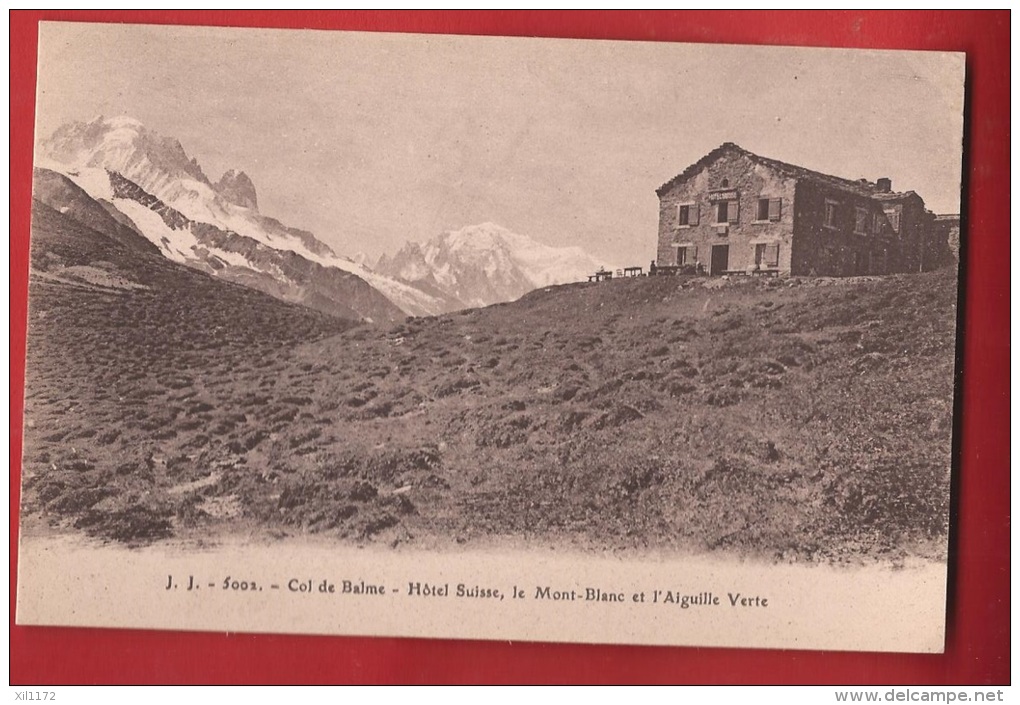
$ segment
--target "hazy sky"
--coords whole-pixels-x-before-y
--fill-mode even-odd
[[[261,212],[312,231],[342,254],[394,252],[405,240],[426,240],[445,230],[489,220],[552,245],[579,245],[615,264],[644,264],[654,256],[658,211],[655,188],[722,143],[730,140],[756,153],[848,178],[891,176],[895,190],[916,190],[935,212],[959,212],[964,59],[958,54],[364,33],[46,23],[41,25],[37,131],[45,137],[66,121],[125,114],[164,135],[175,136],[214,182],[227,168],[245,170],[255,182]]]

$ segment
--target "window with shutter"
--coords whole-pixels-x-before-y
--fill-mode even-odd
[[[900,216],[897,210],[896,209],[885,211],[887,218],[894,233],[899,233],[900,229]]]
[[[769,267],[779,267],[779,243],[768,244],[766,248],[765,257],[765,265]]]
[[[695,203],[683,203],[677,205],[677,227],[686,227],[693,226],[698,224],[698,205]]]
[[[729,219],[728,215],[729,211],[729,201],[719,201],[716,205],[716,223],[723,224],[727,223]]]
[[[757,204],[756,217],[755,222],[765,222],[770,221],[775,222],[780,221],[782,198],[759,198]]]
[[[834,201],[825,200],[824,209],[824,226],[830,228],[837,228],[837,210],[838,204]]]
[[[759,267],[765,266],[766,250],[767,245],[763,243],[755,244],[754,264]]]
[[[867,233],[868,212],[866,208],[860,207],[855,207],[855,220],[854,233],[863,235]]]
[[[727,222],[731,223],[737,223],[739,220],[739,201],[730,201],[729,206],[727,210]]]

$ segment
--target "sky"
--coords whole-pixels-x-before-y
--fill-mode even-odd
[[[447,230],[490,221],[553,246],[577,245],[613,265],[644,264],[654,256],[659,212],[655,189],[725,141],[762,155],[851,179],[890,177],[895,190],[915,190],[936,213],[959,213],[963,120],[963,58],[961,54],[577,40],[43,22],[40,31],[36,134],[45,138],[64,122],[129,114],[160,134],[176,137],[214,183],[228,169],[244,170],[255,183],[261,212],[312,232],[342,255],[394,253],[407,240],[425,241]]]

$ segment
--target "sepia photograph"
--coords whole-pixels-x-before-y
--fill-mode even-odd
[[[960,259],[965,69],[961,53],[149,25],[43,22],[39,29],[17,608],[18,624],[574,642],[918,652],[942,652],[945,637]]]

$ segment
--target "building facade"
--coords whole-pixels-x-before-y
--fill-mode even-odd
[[[928,270],[942,265],[947,245],[939,243],[933,225],[935,219],[915,192],[894,193],[889,179],[851,181],[753,154],[732,143],[725,143],[656,190],[660,201],[658,244],[656,259],[657,267],[678,267],[680,271],[712,274],[759,272],[794,275],[845,276]]]

